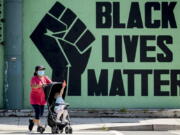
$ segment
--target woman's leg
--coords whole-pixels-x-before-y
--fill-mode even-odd
[[[34,117],[33,121],[36,125],[41,126],[40,119],[41,113],[41,109],[40,105],[32,105],[34,109],[35,113],[35,119]]]
[[[35,113],[35,118],[33,119],[29,119],[29,129],[31,132],[34,126],[35,123],[36,125],[40,126],[40,119],[39,121],[40,115],[40,106],[38,105],[32,105],[33,108]]]
[[[44,111],[44,106],[42,107],[39,105],[33,105],[33,107],[35,111],[35,119],[33,121],[38,127],[37,128],[37,132],[44,132],[45,130],[45,129],[42,125],[40,121],[40,115],[41,117]]]
[[[40,108],[40,117],[42,117],[44,112],[44,105],[41,105]]]

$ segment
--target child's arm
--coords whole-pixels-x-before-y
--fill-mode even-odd
[[[60,95],[62,98],[64,91],[65,86],[66,88],[66,82],[64,81],[62,85],[62,87],[60,91]]]
[[[60,93],[61,98],[64,92],[64,88],[63,86],[60,92]]]

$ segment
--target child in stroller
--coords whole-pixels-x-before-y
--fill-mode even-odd
[[[48,117],[47,122],[50,127],[53,134],[62,133],[64,128],[65,128],[65,133],[70,134],[72,134],[72,129],[70,125],[70,118],[67,110],[69,105],[66,103],[64,101],[62,97],[63,93],[64,93],[64,89],[66,86],[65,80],[63,83],[59,83],[55,82],[49,85],[48,85],[44,88],[45,94],[47,100],[48,110]]]
[[[57,114],[56,122],[59,123],[64,123],[64,124],[69,122],[66,120],[66,118],[68,113],[66,109],[65,108],[67,104],[65,103],[62,97],[64,92],[64,88],[66,87],[66,82],[64,81],[62,85],[62,87],[60,91],[55,94],[54,98],[56,99],[55,104],[54,110]],[[63,114],[63,117],[61,121],[60,120],[60,119]]]

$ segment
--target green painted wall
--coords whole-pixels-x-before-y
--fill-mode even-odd
[[[0,108],[3,108],[3,83],[4,85],[3,81],[4,77],[3,79],[4,75],[4,69],[3,71],[4,63],[4,46],[0,45]]]
[[[67,96],[66,101],[70,103],[72,108],[180,108],[180,92],[178,89],[178,94],[175,96],[171,96],[170,85],[162,85],[161,89],[164,89],[161,91],[168,91],[170,95],[164,96],[154,96],[154,75],[150,74],[148,77],[148,96],[141,96],[141,75],[135,75],[135,92],[134,96],[128,96],[128,87],[127,74],[123,74],[123,70],[132,69],[148,69],[153,71],[155,69],[165,69],[170,70],[175,69],[180,70],[180,64],[179,60],[180,56],[180,37],[179,39],[180,31],[180,18],[179,14],[180,10],[180,3],[178,0],[174,9],[174,13],[177,25],[177,28],[146,28],[146,27],[138,29],[136,28],[96,28],[96,2],[103,2],[100,0],[57,0],[66,7],[70,8],[86,25],[95,36],[95,40],[92,44],[92,50],[90,58],[86,69],[82,75],[81,90],[82,91],[81,96]],[[46,14],[56,1],[54,0],[24,0],[23,15],[23,33],[24,62],[24,108],[29,108],[30,80],[33,74],[34,68],[37,65],[43,65],[47,67],[47,75],[50,76],[52,71],[29,37],[44,16]],[[137,45],[136,57],[134,62],[127,62],[126,52],[125,50],[124,41],[122,44],[123,57],[123,62],[102,62],[102,35],[108,35],[109,39],[109,57],[115,58],[115,35],[126,35],[130,36],[137,35],[151,35],[155,36],[155,40],[148,41],[148,46],[154,46],[156,50],[152,51],[148,51],[147,56],[150,57],[156,57],[158,53],[162,53],[166,56],[162,50],[157,45],[157,35],[169,35],[173,38],[173,43],[169,46],[164,40],[164,44],[168,46],[166,47],[172,52],[173,56],[173,60],[170,62],[158,62],[157,57],[155,62],[140,62],[140,40],[138,40]],[[108,73],[108,96],[88,96],[88,86],[91,84],[88,84],[88,73],[92,68],[95,72],[96,78],[98,81],[100,73],[103,69],[107,69]],[[124,89],[125,95],[109,96],[113,75],[114,69],[121,70]],[[127,24],[128,17],[131,3],[134,0],[120,0],[121,6],[121,21]],[[144,24],[145,12],[144,8],[145,3],[149,0],[139,1],[140,8],[143,24]],[[161,11],[153,11],[153,18],[157,19],[161,18]],[[170,74],[162,74],[160,79],[164,80],[171,80]],[[171,2],[175,0],[158,0],[158,2]],[[171,84],[171,82],[169,81],[167,83]],[[179,77],[180,78],[178,74],[177,81]],[[120,77],[120,73],[118,76]],[[111,0],[108,1],[112,2]]]

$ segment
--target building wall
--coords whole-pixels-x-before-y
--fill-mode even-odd
[[[170,3],[174,1],[168,0],[163,0],[164,3],[160,0],[153,5],[158,7],[155,11],[151,8],[153,20],[161,20],[156,24],[157,28],[150,28],[146,27],[149,18],[145,14],[145,10],[148,6],[147,1],[140,1],[132,4],[133,0],[128,1],[124,0],[113,3],[110,1],[105,2],[100,0],[58,0],[54,1],[50,0],[24,0],[23,30],[24,66],[24,108],[29,108],[30,80],[33,74],[35,65],[43,65],[47,68],[45,73],[57,81],[62,79],[62,73],[68,81],[68,91],[66,97],[66,101],[70,103],[72,108],[180,108],[180,93],[179,89],[180,69],[179,54],[180,46],[179,47],[180,39],[180,17],[178,14],[180,11],[180,2]],[[166,18],[166,10],[169,9],[171,18],[169,21],[162,21],[162,18]],[[85,27],[89,32],[81,33]],[[80,19],[78,24],[77,20],[71,21],[76,17]],[[76,27],[71,26],[70,23],[77,24]],[[123,25],[125,25],[125,28],[117,28]],[[67,12],[63,8],[70,8]],[[111,16],[114,11],[114,18]],[[59,73],[62,69],[64,72]],[[65,30],[66,35],[62,31]],[[169,2],[170,7],[166,2]],[[52,76],[53,71],[55,74]],[[125,24],[119,25],[121,23]]]
[[[3,86],[4,80],[3,82],[4,77],[3,79],[4,75],[3,69],[4,65],[4,46],[0,45],[0,108],[3,108],[3,88],[4,84]]]

